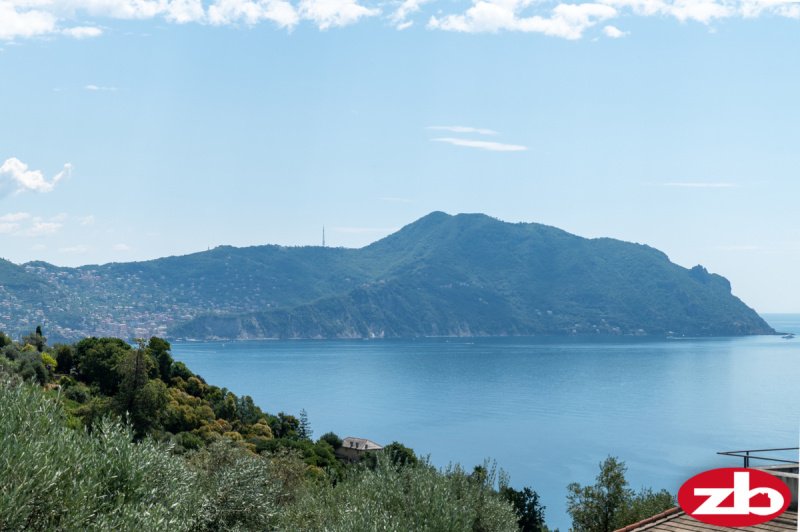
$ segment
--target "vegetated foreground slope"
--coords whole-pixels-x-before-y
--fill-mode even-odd
[[[41,262],[18,266],[26,275],[53,287],[54,300],[41,302],[49,329],[67,337],[88,334],[144,335],[167,334],[173,338],[330,338],[507,335],[639,335],[712,336],[767,334],[775,332],[750,308],[732,294],[729,281],[698,266],[689,270],[670,262],[666,255],[652,247],[603,238],[590,240],[541,224],[508,224],[481,214],[448,215],[437,211],[362,249],[264,246],[245,248],[221,247],[204,253],[133,263],[61,269]],[[8,330],[29,328],[33,321],[4,326]]]

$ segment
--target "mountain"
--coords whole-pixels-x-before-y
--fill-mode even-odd
[[[65,337],[93,334],[136,335],[165,334],[173,338],[329,338],[516,335],[594,335],[719,336],[775,333],[753,310],[731,294],[730,282],[698,265],[690,270],[671,263],[666,255],[651,247],[606,238],[586,239],[546,225],[525,223],[509,224],[481,214],[448,215],[437,211],[362,249],[264,246],[244,248],[220,247],[204,252],[143,262],[61,269],[45,263],[0,266],[0,286],[14,294],[16,285],[6,284],[6,269],[26,286],[48,287],[53,299],[41,303],[49,330]]]

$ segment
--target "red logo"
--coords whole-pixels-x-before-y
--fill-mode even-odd
[[[791,496],[788,486],[778,478],[760,470],[740,468],[722,468],[703,472],[687,480],[681,487],[678,493],[678,502],[682,509],[688,514],[702,522],[718,526],[733,527],[753,526],[770,520],[782,514],[791,502]]]

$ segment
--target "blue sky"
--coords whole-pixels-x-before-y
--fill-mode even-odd
[[[39,259],[62,265],[138,260],[202,250],[221,244],[319,244],[324,224],[329,245],[357,247],[378,239],[429,212],[483,212],[505,220],[539,222],[589,237],[608,236],[657,246],[682,266],[702,265],[731,279],[735,293],[761,312],[800,311],[800,225],[798,221],[800,150],[800,2],[773,0],[691,2],[644,0],[563,3],[525,0],[472,1],[249,0],[0,0],[0,193],[0,255],[17,263]]]

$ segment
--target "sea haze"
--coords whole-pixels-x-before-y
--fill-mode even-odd
[[[437,466],[455,460],[470,468],[490,456],[509,473],[514,486],[530,485],[543,497],[549,526],[567,530],[570,523],[565,511],[566,485],[570,482],[593,483],[600,461],[610,454],[625,460],[632,488],[648,486],[676,491],[684,479],[713,466],[735,466],[739,462],[714,454],[723,450],[796,446],[798,435],[796,393],[800,372],[800,339],[787,340],[775,335],[750,337],[670,340],[612,339],[600,341],[559,338],[501,338],[340,341],[274,341],[174,343],[173,355],[212,383],[252,397],[265,411],[296,414],[305,407],[316,438],[329,430],[343,436],[362,436],[384,444],[397,440],[430,457]],[[768,315],[765,319],[778,330],[800,333],[800,315]]]

